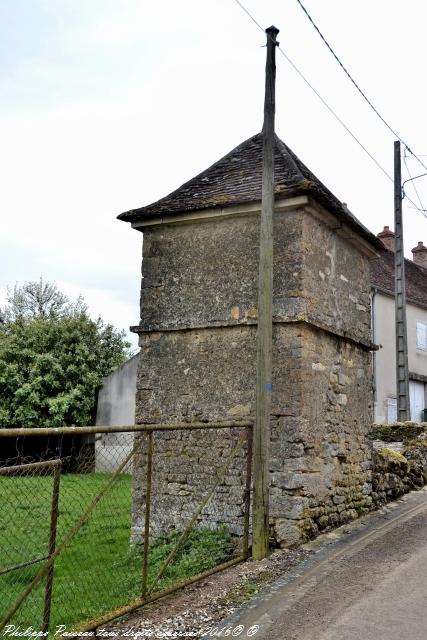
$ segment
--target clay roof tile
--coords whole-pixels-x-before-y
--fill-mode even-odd
[[[172,192],[154,203],[122,213],[117,217],[121,220],[131,222],[142,221],[147,218],[164,217],[180,213],[219,207],[219,208],[261,200],[262,170],[262,133],[258,133],[242,143],[207,169]],[[357,220],[355,216],[321,182],[303,163],[286,144],[276,136],[275,143],[275,196],[277,200],[304,193],[311,194],[326,208],[337,215],[339,219],[346,223],[376,247],[383,247],[379,240]]]
[[[377,257],[370,260],[370,272],[371,286],[380,290],[394,297],[395,285],[394,272],[394,252],[384,249]],[[410,260],[405,259],[405,270],[406,300],[409,303],[427,308],[427,269],[417,264]]]

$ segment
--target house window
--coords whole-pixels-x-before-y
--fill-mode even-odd
[[[427,324],[423,322],[417,322],[416,328],[417,332],[417,348],[427,351]]]
[[[387,423],[389,424],[397,422],[397,399],[395,398],[387,398]]]

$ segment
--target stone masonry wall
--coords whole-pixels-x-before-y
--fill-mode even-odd
[[[251,216],[179,225],[168,225],[147,228],[144,232],[144,253],[142,265],[141,298],[141,329],[149,331],[219,325],[226,323],[241,324],[256,322],[257,312],[258,244],[258,216]],[[274,223],[273,315],[278,321],[305,320],[357,340],[370,342],[370,328],[369,271],[367,258],[332,228],[300,209],[277,213]]]
[[[389,501],[394,500],[411,490],[418,489],[427,483],[427,423],[404,422],[406,423],[382,424],[374,424],[370,433],[373,446],[373,462],[372,495],[374,506],[378,507]]]
[[[299,373],[302,402],[298,414],[278,417],[272,433],[271,482],[271,497],[274,538],[282,545],[293,545],[316,534],[321,530],[355,518],[360,510],[371,506],[371,447],[367,437],[369,426],[365,416],[370,415],[370,361],[368,353],[309,326],[302,325],[300,331],[303,346]]]
[[[354,249],[346,238],[333,231],[321,221],[310,216],[304,217],[302,241],[304,252],[303,285],[306,316],[311,323],[330,329],[339,335],[344,335],[356,340],[369,342],[371,338],[370,293],[369,263],[366,256]]]
[[[427,481],[427,442],[420,441],[404,448],[401,453],[386,447],[374,452],[373,459],[373,490],[372,495],[374,507],[379,507],[391,500],[395,500],[410,491],[423,487]]]
[[[147,330],[200,327],[226,322],[243,323],[256,319],[258,254],[259,250],[258,228],[259,217],[253,215],[241,218],[148,228],[144,232],[144,253],[142,265],[141,304],[141,327]],[[282,316],[294,312],[294,300],[301,295],[303,212],[295,209],[279,216],[275,221],[275,243],[274,314]]]
[[[323,529],[356,517],[359,510],[371,506],[371,476],[370,447],[366,438],[368,423],[363,418],[369,411],[369,354],[307,325],[306,324],[275,325],[271,455],[270,459],[272,535],[278,544],[293,545]],[[141,359],[147,365],[141,369],[138,407],[137,422],[176,421],[190,421],[243,418],[254,414],[255,326],[207,330],[144,335]],[[153,485],[153,534],[163,533],[173,527],[182,527],[214,479],[225,456],[239,436],[239,430],[206,431],[156,434]],[[224,484],[220,486],[200,522],[208,527],[225,523],[233,534],[242,535],[245,448],[234,465]],[[142,533],[145,490],[143,457],[136,459],[134,507],[134,535]],[[159,360],[170,374],[161,383],[150,374]],[[210,359],[214,348],[222,352],[228,344],[227,358]],[[207,367],[217,383],[213,386],[206,381]],[[147,378],[151,378],[152,389],[148,388]],[[237,361],[241,364],[238,368],[231,365]]]
[[[151,535],[157,535],[184,528],[214,482],[226,461],[229,454],[241,438],[245,438],[245,429],[220,429],[222,430],[186,431],[171,433],[161,432],[156,434],[154,440],[153,490],[151,504]],[[246,444],[233,461],[223,483],[216,490],[213,498],[206,507],[198,521],[203,526],[215,528],[223,524],[231,534],[239,537],[243,535],[244,519],[244,496],[246,461]],[[145,486],[138,474],[138,470],[146,468],[146,446],[144,436],[137,435],[137,453],[134,459],[135,471],[133,478],[134,486],[133,497],[134,501],[132,535],[134,541],[140,540],[144,531]]]
[[[369,282],[367,276],[367,259],[353,245],[301,209],[278,214],[275,220],[273,368],[271,463],[271,532],[279,545],[292,545],[333,524],[356,517],[358,510],[370,504],[371,455],[365,439],[371,420],[370,353],[359,341],[369,342]],[[258,218],[254,216],[191,224],[150,227],[145,233],[141,308],[140,361],[137,384],[136,423],[238,419],[254,415],[258,239]],[[239,434],[226,431],[204,431],[155,435],[153,534],[184,526]],[[199,522],[210,527],[224,522],[232,533],[241,535],[243,522],[244,452]],[[145,493],[144,456],[142,452],[135,463],[133,525],[134,539],[141,535]]]

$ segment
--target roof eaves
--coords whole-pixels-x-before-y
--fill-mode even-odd
[[[381,294],[391,298],[395,300],[395,292],[388,289],[371,283],[371,289]],[[427,303],[423,302],[422,301],[411,296],[406,296],[406,300],[407,304],[412,304],[410,305],[416,306],[423,309],[427,309]]]

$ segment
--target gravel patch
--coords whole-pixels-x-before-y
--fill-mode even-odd
[[[249,560],[211,576],[203,581],[190,585],[171,595],[152,603],[105,626],[97,631],[98,637],[134,638],[165,638],[200,639],[207,630],[218,626],[222,620],[230,615],[262,588],[306,559],[312,552],[304,548],[294,550],[276,550],[268,558],[261,561]]]

